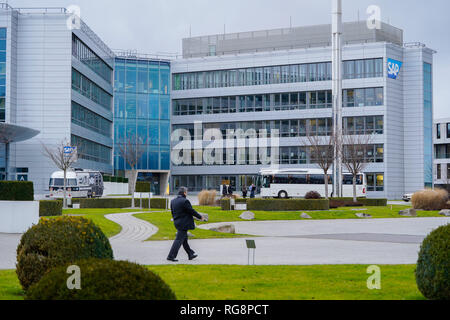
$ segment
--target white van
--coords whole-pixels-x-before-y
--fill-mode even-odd
[[[81,198],[102,197],[104,188],[102,174],[98,171],[76,169],[72,171],[67,171],[66,176],[66,196],[69,198]],[[63,198],[64,194],[64,171],[56,171],[51,176],[49,183],[49,198]]]

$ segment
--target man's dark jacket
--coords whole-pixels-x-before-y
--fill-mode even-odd
[[[179,195],[179,196],[171,201],[171,209],[175,227],[178,230],[194,230],[195,228],[194,220],[193,218],[194,216],[202,220],[202,216],[193,209],[190,201],[183,196]]]

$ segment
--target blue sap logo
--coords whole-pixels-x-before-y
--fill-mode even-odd
[[[388,72],[388,77],[392,79],[397,79],[397,77],[399,73],[403,63],[400,61],[388,58],[388,64],[387,68]]]

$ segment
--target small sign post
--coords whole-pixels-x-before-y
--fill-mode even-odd
[[[255,255],[256,247],[255,240],[246,240],[246,244],[248,249],[248,265],[250,265],[250,253],[253,249],[253,265],[255,265]]]

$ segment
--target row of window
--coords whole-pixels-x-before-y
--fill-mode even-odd
[[[77,148],[78,158],[82,159],[102,163],[111,164],[112,157],[111,152],[112,154],[112,149],[108,147],[89,140],[83,138],[75,135],[71,135],[71,142],[72,146],[76,146]]]
[[[160,61],[139,60],[129,59],[118,59],[115,60],[115,91],[135,93],[147,93],[169,95],[170,93],[170,70],[169,63]]]
[[[322,185],[324,184],[325,176],[324,174],[303,174],[289,175],[284,175],[268,176],[264,177],[263,188],[269,188],[271,184],[305,184]],[[353,184],[353,176],[348,174],[344,175],[342,181],[344,185],[348,185]],[[363,175],[358,175],[356,179],[356,185],[363,185]],[[328,183],[332,184],[333,180],[332,176],[329,171],[328,178]]]
[[[437,139],[441,139],[441,124],[436,124],[436,137]],[[446,139],[450,139],[450,123],[447,123],[446,126]]]
[[[112,84],[113,69],[105,62],[93,51],[76,36],[72,33],[72,55],[83,63],[109,83]]]
[[[185,90],[242,86],[266,85],[270,84],[291,83],[323,81],[327,81],[331,80],[332,74],[332,66],[331,62],[325,62],[321,63],[300,64],[277,66],[246,68],[199,72],[173,74],[173,90]],[[347,79],[382,77],[383,73],[383,58],[376,59],[354,60],[344,62],[344,78]]]
[[[435,159],[450,159],[450,144],[436,144],[435,147]]]
[[[79,125],[90,130],[101,134],[107,137],[111,137],[112,122],[106,119],[84,107],[72,101],[72,123]]]
[[[276,111],[283,110],[296,110],[313,109],[332,108],[332,91],[329,90],[325,91],[316,91],[285,93],[254,95],[201,98],[185,99],[172,100],[172,111],[173,115],[191,115],[248,112]],[[384,104],[384,99],[383,88],[366,88],[362,89],[348,89],[343,91],[343,107],[349,107],[376,106],[380,106]]]
[[[185,151],[181,150],[179,152],[180,158],[175,161],[174,157],[173,164],[177,166],[195,166],[228,165],[267,165],[272,156],[272,152],[271,148],[267,148],[265,158],[261,158],[259,152],[255,152],[249,148],[224,148],[221,154],[217,153],[217,149],[211,152],[211,157],[205,158],[202,150],[191,150],[187,157],[183,156]],[[318,162],[311,157],[311,147],[304,146],[298,147],[279,147],[279,163],[288,165],[309,164],[314,164]],[[384,144],[377,144],[375,145],[369,145],[365,153],[365,163],[380,163],[384,162]]]
[[[436,167],[436,179],[438,180],[445,179],[448,181],[450,181],[450,164],[448,163],[446,164],[437,164]],[[442,167],[445,166],[446,166],[446,173],[447,173],[445,177],[441,174],[443,173]]]
[[[217,129],[221,130],[223,138],[226,138],[228,131],[234,131],[239,129],[243,130],[244,134],[255,134],[261,136],[262,130],[266,130],[267,137],[271,137],[271,132],[276,129],[280,137],[294,137],[317,136],[327,136],[331,134],[332,130],[332,118],[317,118],[313,119],[270,120],[264,121],[232,122],[234,123],[206,123],[195,133],[194,124],[180,125],[172,125],[173,131],[180,129],[184,129],[189,132],[189,136],[182,138],[185,140],[201,140],[204,132],[209,129]],[[384,124],[383,116],[363,116],[361,117],[344,117],[343,122],[344,132],[350,135],[377,134],[383,134]]]
[[[74,69],[72,69],[72,89],[78,92],[84,96],[97,103],[109,111],[111,111],[112,96],[89,79]]]

